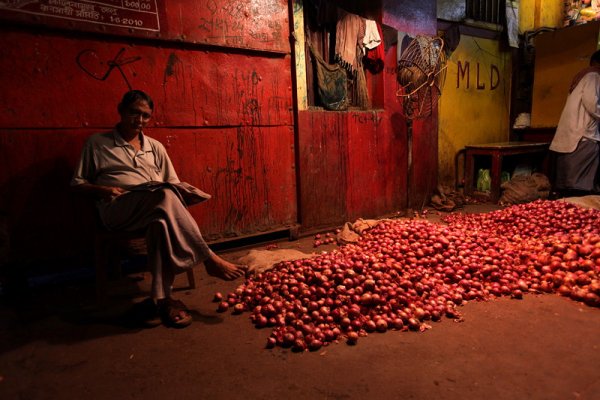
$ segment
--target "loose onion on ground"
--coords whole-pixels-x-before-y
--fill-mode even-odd
[[[422,331],[430,327],[425,321],[439,321],[443,316],[454,319],[461,318],[457,308],[467,301],[480,301],[502,296],[520,299],[528,292],[543,293],[554,292],[591,306],[600,307],[600,211],[580,208],[566,202],[541,200],[484,214],[451,214],[442,219],[446,224],[434,224],[422,219],[402,219],[382,222],[365,233],[357,243],[344,245],[338,249],[315,258],[280,262],[270,270],[249,278],[223,301],[223,295],[214,296],[222,313],[233,307],[233,313],[250,312],[250,318],[257,328],[271,327],[272,331],[266,347],[282,346],[296,351],[315,350],[344,338],[348,344],[356,344],[360,336],[391,330],[407,330]]]

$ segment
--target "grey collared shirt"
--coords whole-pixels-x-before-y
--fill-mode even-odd
[[[74,186],[85,183],[108,186],[113,186],[128,189],[141,184],[153,181],[175,183],[179,183],[178,177],[162,143],[145,135],[141,134],[141,150],[136,152],[133,146],[124,140],[115,128],[111,131],[95,134],[89,137],[84,145],[80,159],[70,184]]]

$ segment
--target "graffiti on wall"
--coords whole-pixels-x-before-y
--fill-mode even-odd
[[[456,82],[456,89],[463,87],[469,89],[472,87],[477,90],[496,90],[500,84],[500,72],[498,67],[491,63],[488,70],[487,66],[478,62],[473,65],[468,61],[458,61],[457,64],[458,68]]]
[[[117,53],[114,58],[106,61],[99,60],[98,54],[92,49],[84,49],[76,56],[76,62],[80,69],[84,71],[88,75],[96,80],[105,81],[116,67],[130,91],[132,87],[125,73],[121,67],[135,62],[141,60],[141,56],[124,57],[125,48],[121,48]]]
[[[383,118],[382,115],[375,112],[371,112],[367,113],[353,113],[351,116],[355,123],[363,125],[364,124],[372,124],[376,127],[379,126]]]
[[[255,41],[264,43],[279,42],[282,38],[282,27],[279,21],[275,19],[265,19],[265,23],[246,24],[246,20],[260,21],[263,16],[268,15],[272,15],[281,11],[281,4],[276,0],[270,0],[259,3],[248,0],[241,0],[225,3],[221,5],[215,0],[207,0],[203,5],[208,13],[206,16],[201,17],[197,28],[208,34],[207,39],[225,39],[226,44],[233,45],[243,45],[247,36]],[[269,30],[264,30],[265,25]],[[255,29],[249,27],[255,25]]]

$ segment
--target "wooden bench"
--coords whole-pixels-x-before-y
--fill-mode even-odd
[[[539,165],[543,159],[549,147],[549,143],[535,142],[501,142],[494,143],[465,146],[465,184],[464,191],[465,195],[479,197],[484,196],[494,203],[498,202],[501,194],[501,178],[503,159],[508,156],[531,156],[535,162]],[[479,156],[491,157],[491,161],[490,174],[491,180],[490,193],[476,192],[475,158]]]

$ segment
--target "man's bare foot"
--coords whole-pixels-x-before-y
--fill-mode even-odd
[[[208,274],[225,280],[233,280],[245,275],[248,269],[246,265],[242,265],[234,264],[223,259],[217,255],[213,253],[210,258],[206,259],[204,263]]]

